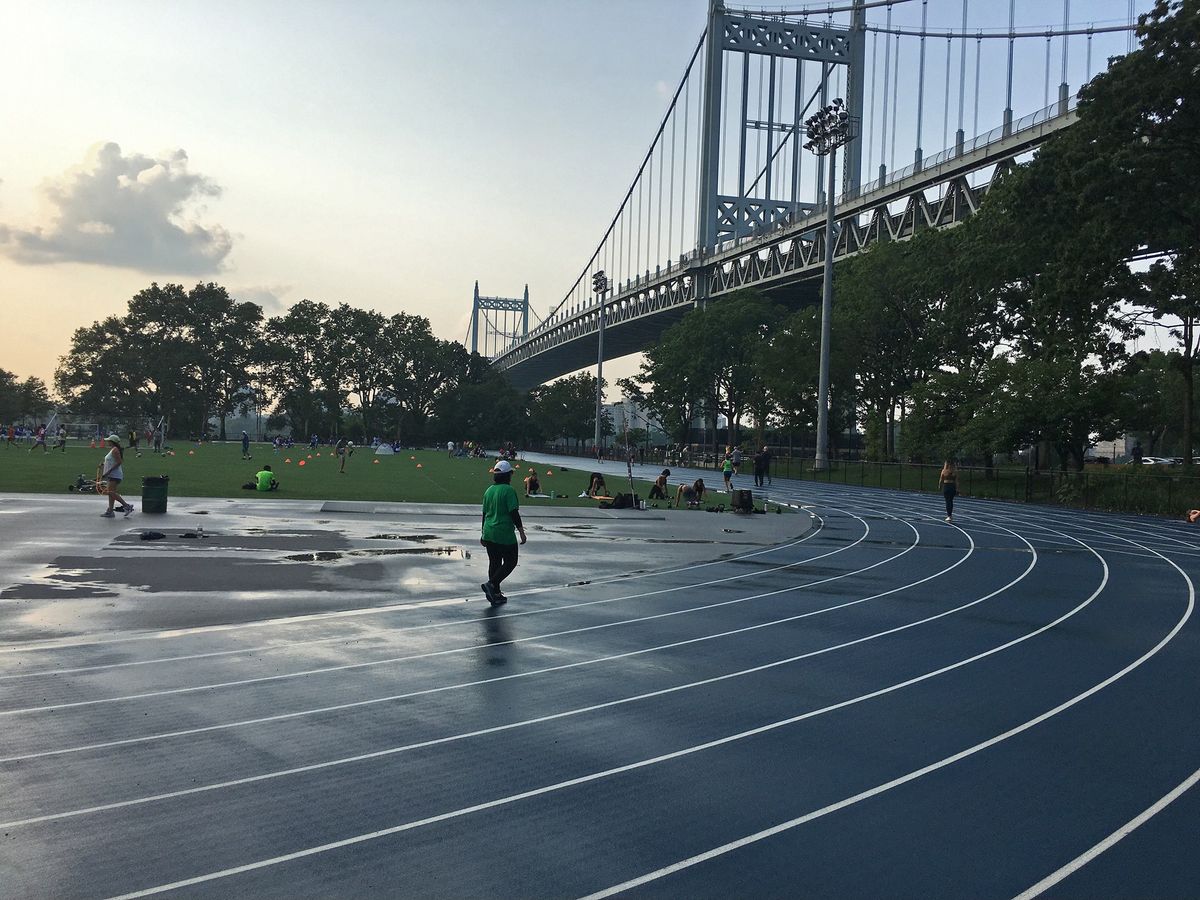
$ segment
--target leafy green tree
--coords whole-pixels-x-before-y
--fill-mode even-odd
[[[323,431],[340,433],[342,413],[346,397],[342,371],[345,356],[341,348],[333,343],[335,332],[332,309],[326,304],[305,299],[293,305],[284,316],[272,318],[267,325],[265,379],[277,402],[276,415],[282,415],[295,434],[302,435]]]
[[[1190,0],[1158,0],[1139,21],[1140,49],[1115,61],[1080,92],[1079,121],[1049,144],[1042,154],[1058,176],[1053,186],[1067,198],[1071,197],[1069,227],[1110,248],[1117,258],[1158,253],[1162,258],[1142,276],[1141,291],[1130,291],[1130,297],[1147,309],[1152,319],[1169,323],[1180,348],[1179,368],[1184,388],[1179,414],[1182,420],[1183,454],[1190,463],[1193,453],[1197,319],[1200,315],[1200,198],[1195,185],[1195,173],[1200,170],[1200,91],[1195,74],[1200,71],[1200,5]]]
[[[10,423],[23,418],[43,418],[52,407],[53,403],[44,383],[41,379],[31,376],[22,381],[12,372],[0,368],[0,423]]]

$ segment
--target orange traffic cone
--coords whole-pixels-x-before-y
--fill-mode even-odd
[[[421,469],[419,468],[423,468],[423,464],[421,463],[417,463],[416,468]]]

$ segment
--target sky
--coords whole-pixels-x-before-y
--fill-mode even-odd
[[[642,158],[705,23],[707,0],[426,0],[322,0],[107,0],[0,0],[0,312],[0,368],[50,381],[75,329],[124,310],[129,298],[151,283],[215,281],[276,315],[301,298],[423,315],[442,338],[464,341],[475,280],[485,295],[519,296],[528,283],[536,321],[563,297],[593,250]],[[1016,86],[1016,115],[1042,107],[1044,41],[1019,43],[1026,73]],[[981,131],[999,124],[996,98],[1003,89],[1003,41],[985,41]],[[1071,0],[1071,23],[1124,22],[1129,0]],[[1064,0],[1017,0],[1017,26],[1062,25]],[[969,0],[972,29],[1007,25],[1008,4],[1000,0]],[[929,26],[960,26],[962,0],[929,0]],[[1094,68],[1126,46],[1124,36],[1096,40]],[[894,23],[914,26],[921,18],[920,0],[896,5]],[[941,109],[927,114],[925,152],[941,141]],[[1072,90],[1083,79],[1081,43],[1070,50]],[[635,357],[605,366],[611,380],[637,370]],[[902,82],[910,88],[917,54],[906,51]],[[901,145],[916,113],[901,104]],[[759,0],[754,7],[798,8]]]

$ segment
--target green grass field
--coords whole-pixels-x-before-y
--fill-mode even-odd
[[[306,446],[275,454],[269,444],[252,445],[252,461],[242,461],[240,443],[200,445],[174,444],[174,456],[159,456],[147,451],[140,458],[126,452],[122,493],[134,499],[140,495],[142,476],[169,475],[169,495],[180,497],[228,497],[405,502],[477,503],[492,479],[488,471],[494,459],[451,459],[442,451],[407,451],[391,456],[376,456],[368,449],[360,449],[348,460],[345,474],[339,474],[337,460],[328,446],[311,452]],[[75,446],[59,451],[28,453],[24,447],[0,450],[0,492],[66,493],[80,474],[92,479],[107,450]],[[587,487],[588,468],[537,466],[543,492],[559,495],[555,499],[523,498],[522,505],[595,506],[597,501],[577,497]],[[271,465],[282,488],[278,493],[250,492],[241,488],[263,464]],[[523,495],[522,480],[530,463],[520,463],[512,485]],[[625,479],[609,479],[610,491],[629,490]],[[635,481],[636,492],[647,497],[650,482]]]

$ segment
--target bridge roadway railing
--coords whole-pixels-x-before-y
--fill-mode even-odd
[[[856,254],[878,240],[903,240],[922,228],[954,225],[976,212],[991,182],[972,187],[967,176],[982,169],[1003,164],[1033,148],[1076,120],[1075,100],[1055,104],[1015,121],[1010,129],[999,128],[909,166],[842,196],[838,204],[834,259]],[[606,360],[639,350],[698,300],[699,279],[706,279],[708,299],[748,287],[773,287],[818,276],[824,261],[824,213],[820,210],[800,220],[780,222],[772,231],[720,244],[711,254],[692,253],[646,276],[618,286],[615,294],[605,300]],[[551,317],[494,359],[493,364],[523,386],[530,386],[582,367],[593,361],[579,354],[584,340],[597,334],[600,302],[593,302],[582,308]],[[925,195],[932,188],[941,188],[940,195],[931,200]],[[902,208],[892,211],[899,200],[905,200]]]

